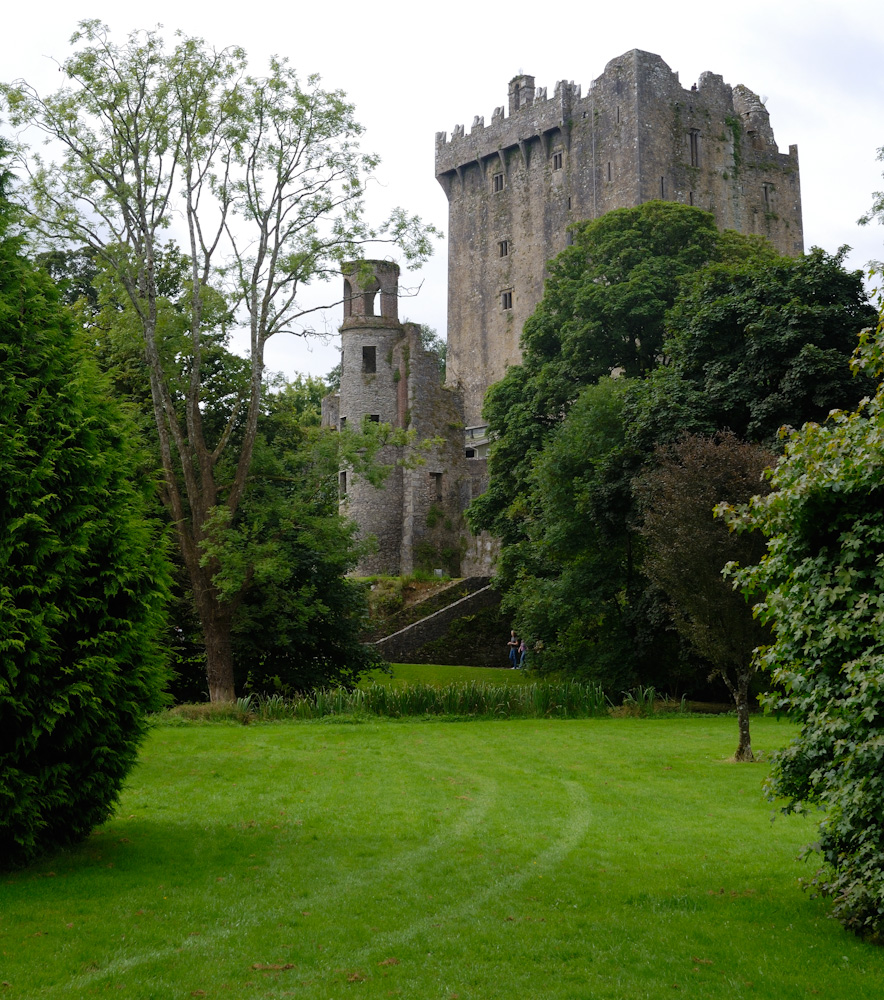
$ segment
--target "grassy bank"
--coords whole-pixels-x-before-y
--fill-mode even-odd
[[[766,766],[728,763],[736,741],[733,719],[670,716],[657,719],[523,720],[507,722],[374,721],[350,726],[324,722],[242,726],[156,726],[114,818],[80,848],[0,879],[0,978],[4,997],[282,998],[394,997],[447,1000],[703,998],[878,1000],[884,978],[884,950],[862,944],[826,917],[825,903],[802,894],[795,879],[809,869],[795,859],[800,845],[812,839],[813,819],[772,817],[759,792]],[[752,721],[755,749],[768,752],[788,739],[789,726],[766,718]]]

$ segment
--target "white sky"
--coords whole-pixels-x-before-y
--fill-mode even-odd
[[[38,4],[16,4],[4,12],[0,49],[0,79],[25,78],[44,93],[60,87],[57,65],[70,51],[68,40],[78,20],[88,17],[106,20],[120,42],[130,30],[156,26],[200,36],[217,48],[236,43],[248,51],[252,71],[259,73],[271,54],[286,55],[302,76],[318,71],[326,87],[345,90],[365,127],[364,148],[381,154],[382,162],[366,203],[371,217],[379,221],[392,205],[401,205],[445,230],[448,204],[434,177],[434,134],[483,115],[488,122],[495,106],[505,104],[507,81],[518,72],[530,73],[551,91],[559,78],[582,84],[584,93],[609,60],[635,47],[660,54],[687,87],[706,69],[722,75],[732,86],[742,82],[765,98],[781,152],[794,142],[799,148],[806,248],[817,245],[832,253],[845,242],[855,248],[848,261],[854,268],[884,256],[884,227],[858,227],[855,220],[871,205],[872,191],[884,189],[876,149],[884,144],[884,21],[879,0],[743,0],[738,4],[648,0],[606,4],[561,0],[552,6],[539,2],[417,4],[394,0],[339,0],[335,3],[212,2],[155,0],[141,7],[102,0],[45,0]],[[402,285],[424,284],[416,297],[400,303],[400,316],[446,330],[446,245],[439,242],[436,257],[415,276],[403,275]],[[326,344],[289,337],[268,345],[267,365],[290,376],[298,371],[325,374],[337,360],[336,337]],[[341,320],[338,309],[326,321],[332,334]]]

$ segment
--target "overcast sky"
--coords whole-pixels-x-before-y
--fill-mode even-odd
[[[68,40],[80,18],[102,18],[121,42],[130,30],[156,26],[200,36],[216,48],[236,43],[247,50],[253,72],[259,72],[271,54],[286,55],[302,75],[319,72],[326,87],[345,90],[365,127],[364,147],[383,158],[367,200],[369,215],[379,220],[391,206],[401,205],[445,230],[448,204],[434,177],[434,135],[462,123],[468,130],[476,113],[489,121],[494,107],[506,103],[507,81],[520,71],[531,74],[552,93],[556,80],[570,79],[586,88],[610,60],[635,47],[659,54],[689,87],[705,69],[720,74],[731,85],[742,83],[765,98],[780,151],[799,145],[805,244],[833,252],[844,243],[854,247],[848,263],[857,268],[884,256],[884,226],[857,227],[856,220],[871,205],[872,191],[884,189],[876,150],[884,144],[884,22],[880,0],[743,0],[738,4],[635,0],[630,3],[538,2],[416,4],[395,0],[273,4],[263,0],[245,3],[154,0],[142,6],[103,1],[45,0],[33,5],[20,3],[4,12],[0,51],[0,79],[24,78],[45,93],[60,87],[57,65],[70,51]],[[417,296],[401,303],[400,316],[446,331],[446,244],[439,243],[435,259],[402,284],[423,286]],[[267,365],[292,376],[297,370],[322,375],[337,361],[336,338],[325,344],[290,337],[268,346]],[[341,316],[333,313],[326,322],[334,332]]]

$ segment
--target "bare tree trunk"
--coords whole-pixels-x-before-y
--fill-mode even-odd
[[[210,702],[233,702],[235,698],[233,667],[233,657],[229,622],[224,628],[218,622],[211,627],[203,624],[207,661],[207,677]]]
[[[206,670],[210,702],[230,702],[235,701],[234,666],[231,633],[232,613],[227,609],[221,608],[211,591],[204,589],[197,591],[195,586],[195,602],[206,649]]]
[[[753,673],[752,669],[738,671],[735,683],[729,675],[726,669],[716,671],[723,679],[735,702],[738,724],[739,740],[737,749],[733,759],[738,762],[751,762],[755,760],[751,747],[748,694],[749,686]]]
[[[750,677],[746,674],[739,674],[734,694],[737,714],[739,736],[738,746],[734,759],[739,762],[751,762],[755,760],[751,746],[748,695],[748,690]]]

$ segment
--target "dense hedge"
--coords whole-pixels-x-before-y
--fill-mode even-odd
[[[10,234],[12,212],[0,189],[0,865],[24,863],[41,851],[78,841],[108,816],[134,759],[145,728],[144,711],[159,708],[165,672],[154,638],[161,633],[165,585],[165,565],[155,536],[144,517],[147,486],[133,486],[132,430],[77,343],[79,332],[61,308],[53,283],[22,256],[20,242]]]

